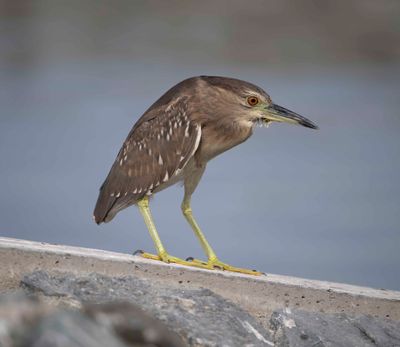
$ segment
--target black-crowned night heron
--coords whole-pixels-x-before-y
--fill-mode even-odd
[[[206,239],[192,214],[191,198],[205,170],[208,161],[227,150],[247,140],[252,134],[254,126],[261,123],[268,125],[271,121],[299,124],[308,128],[317,129],[316,125],[309,120],[272,102],[270,96],[262,89],[250,83],[236,79],[221,77],[200,76],[187,79],[174,86],[152,105],[135,124],[124,143],[101,189],[94,212],[95,223],[109,222],[120,211],[135,203],[142,214],[157,251],[157,255],[142,253],[143,257],[174,263],[211,269],[215,268],[250,274],[260,274],[256,271],[233,267],[220,261]],[[206,262],[194,258],[190,261],[181,259],[168,254],[160,239],[154,224],[149,207],[149,197],[158,192],[178,182],[183,180],[184,188],[184,198],[181,206],[183,213],[201,244],[208,258]]]

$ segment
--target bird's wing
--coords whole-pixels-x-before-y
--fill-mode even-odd
[[[185,106],[174,104],[158,114],[156,109],[149,111],[155,115],[145,114],[134,127],[121,148],[107,178],[100,189],[99,197],[94,212],[94,218],[97,223],[111,220],[116,213],[126,207],[133,204],[146,195],[151,195],[152,191],[161,185],[165,184],[182,170],[198,148],[201,136],[201,126],[190,121],[186,114]]]

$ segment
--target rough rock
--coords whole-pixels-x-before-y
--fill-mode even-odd
[[[350,316],[346,314],[330,314],[297,310],[284,309],[274,312],[270,319],[271,328],[274,332],[274,338],[275,346],[290,347],[307,347],[311,346],[316,347],[364,347],[375,346],[384,347],[400,347],[400,322],[366,316]]]
[[[400,347],[400,322],[369,316],[354,316],[346,314],[334,314],[285,309],[275,311],[265,322],[266,329],[245,310],[207,289],[183,289],[178,286],[168,287],[154,280],[134,277],[111,277],[95,274],[78,276],[68,273],[59,273],[35,272],[25,276],[21,284],[25,295],[35,298],[40,301],[28,301],[24,298],[12,301],[0,300],[0,347],[16,347],[29,346],[42,347],[53,346],[58,347],[77,346],[81,347],[104,346],[112,347],[145,346],[200,346],[247,346],[301,347],[305,346],[324,347]]]
[[[40,300],[30,299],[20,293],[16,295],[0,295],[0,347],[23,347],[27,346],[40,347],[173,347],[181,347],[185,346],[178,336],[170,331],[159,321],[150,317],[134,305],[129,303],[114,303],[94,305],[84,305],[79,309],[63,308],[48,304]]]
[[[45,297],[51,297],[62,298],[63,302],[84,302],[104,303],[116,301],[125,301],[133,303],[151,315],[162,321],[173,331],[178,333],[189,346],[273,346],[269,333],[248,313],[236,305],[207,289],[193,290],[183,290],[179,288],[166,288],[144,279],[140,279],[132,276],[112,278],[97,274],[78,276],[71,274],[51,274],[39,271],[25,276],[21,285],[27,294],[39,294]]]

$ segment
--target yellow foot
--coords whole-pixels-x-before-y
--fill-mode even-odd
[[[195,263],[191,261],[184,260],[180,258],[172,256],[167,253],[164,253],[160,255],[156,255],[139,250],[135,252],[134,251],[134,255],[139,255],[145,258],[155,260],[162,261],[166,263],[173,263],[188,266],[201,268],[206,269],[214,269],[199,261]]]
[[[207,261],[209,262],[205,262],[201,260],[190,258],[185,259],[193,264],[207,266],[207,268],[212,269],[216,269],[229,271],[234,272],[259,276],[264,274],[258,271],[235,267],[232,266],[222,262],[218,259],[212,259]]]

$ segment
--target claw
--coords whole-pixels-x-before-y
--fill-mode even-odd
[[[160,256],[152,254],[142,251],[139,255],[145,258],[149,259],[162,261],[162,258],[161,260]]]
[[[172,256],[166,253],[159,255],[152,254],[145,252],[141,250],[137,250],[134,254],[139,255],[145,258],[160,261],[167,263],[173,263],[188,266],[201,268],[211,270],[215,269],[228,271],[246,274],[259,276],[264,274],[258,271],[241,268],[235,267],[224,263],[217,259],[213,259],[206,262],[192,257],[189,257],[184,260],[180,258]]]
[[[167,253],[156,255],[145,252],[142,251],[139,255],[145,258],[155,260],[162,261],[166,263],[173,263],[188,266],[201,268],[206,269],[213,269],[206,265],[208,264],[200,263],[194,263],[191,261],[184,260],[180,258],[172,256]]]
[[[215,269],[228,271],[241,273],[246,274],[259,276],[264,274],[258,271],[235,267],[222,262],[220,260],[216,259],[212,259],[205,263],[202,260],[194,259],[190,262],[192,263],[200,265],[207,266],[208,269]]]

